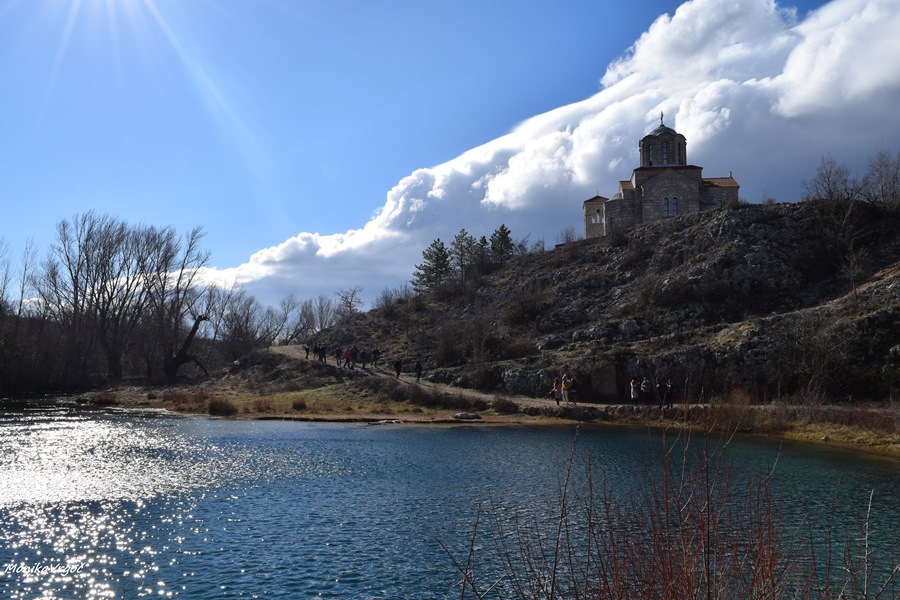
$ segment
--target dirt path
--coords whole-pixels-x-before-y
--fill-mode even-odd
[[[423,379],[417,384],[415,374],[401,373],[399,380],[410,385],[418,385],[424,388],[448,394],[462,396],[468,398],[481,400],[490,405],[498,397],[511,400],[521,407],[545,408],[556,407],[555,402],[549,399],[546,400],[519,396],[512,396],[504,394],[491,394],[465,388],[461,388],[445,384],[431,382]],[[299,360],[307,360],[305,349],[301,346],[279,346],[270,348],[271,351]],[[395,372],[386,370],[381,367],[376,368],[368,367],[361,372],[374,376],[395,379]]]

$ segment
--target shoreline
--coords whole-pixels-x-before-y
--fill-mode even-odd
[[[99,408],[146,409],[165,411],[174,415],[187,415],[240,420],[274,420],[316,423],[431,425],[570,427],[574,426],[647,428],[655,430],[706,431],[720,435],[737,435],[777,440],[782,440],[900,459],[900,434],[868,428],[859,423],[883,425],[887,419],[900,419],[900,410],[890,407],[801,406],[775,405],[678,405],[671,409],[637,405],[577,405],[569,408],[557,407],[548,400],[511,398],[519,406],[516,412],[474,411],[414,406],[406,403],[385,403],[369,401],[350,403],[322,390],[312,390],[313,400],[304,400],[303,409],[285,409],[284,399],[274,398],[242,398],[234,400],[236,409],[232,414],[213,414],[209,407],[209,394],[201,394],[202,400],[189,401],[167,398],[157,390],[137,389],[116,389],[73,397],[74,402]],[[476,418],[457,418],[460,413],[475,414]],[[467,390],[458,393],[479,394]]]

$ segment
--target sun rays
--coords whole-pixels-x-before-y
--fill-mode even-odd
[[[46,41],[42,52],[43,66],[34,58],[32,67],[39,76],[42,68],[46,74],[34,115],[32,139],[37,138],[53,119],[49,117],[51,111],[59,110],[70,96],[60,90],[64,84],[89,94],[92,83],[100,82],[111,90],[124,90],[123,94],[132,98],[141,94],[155,96],[157,110],[183,110],[186,106],[206,115],[208,123],[227,146],[231,146],[254,173],[262,170],[260,146],[243,116],[244,110],[234,100],[234,86],[241,84],[230,80],[227,86],[219,74],[227,72],[227,65],[218,64],[219,57],[192,34],[195,27],[217,9],[212,1],[177,5],[170,0],[38,0],[33,3],[20,0],[0,0],[0,19],[13,12],[30,12],[37,23],[34,27]],[[99,118],[124,110],[132,120],[148,117],[111,94],[101,99],[106,106]]]

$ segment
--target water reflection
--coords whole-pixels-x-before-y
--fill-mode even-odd
[[[438,539],[464,555],[478,503],[500,512],[533,524],[556,514],[558,486],[573,447],[572,429],[517,429],[380,427],[227,421],[128,413],[86,413],[75,409],[29,408],[0,414],[0,596],[14,598],[71,598],[315,596],[341,598],[447,597],[458,594],[457,577]],[[900,492],[896,464],[862,460],[854,455],[806,455],[800,446],[782,450],[778,469],[790,474],[783,488],[789,505],[801,508],[821,499],[831,500],[836,479],[845,478],[842,503],[863,507],[871,487],[877,488],[876,501],[886,505]],[[605,429],[582,433],[574,473],[577,480],[589,453],[605,484],[625,496],[642,472],[637,463],[659,440],[640,432]],[[751,441],[735,447],[741,472],[767,472],[776,458],[772,445]],[[879,521],[885,529],[896,521]]]

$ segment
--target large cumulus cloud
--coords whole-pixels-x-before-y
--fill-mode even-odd
[[[822,155],[828,154],[862,172],[868,156],[881,146],[895,153],[900,127],[895,108],[900,100],[900,12],[897,0],[834,0],[798,23],[796,13],[769,0],[691,0],[673,14],[660,16],[622,57],[607,67],[597,95],[527,120],[506,135],[440,165],[413,172],[387,193],[385,203],[362,229],[327,235],[302,233],[274,247],[256,252],[247,263],[219,275],[239,281],[270,303],[290,293],[306,298],[359,284],[367,298],[408,279],[424,248],[436,237],[448,241],[462,228],[480,237],[505,222],[515,236],[552,244],[563,227],[581,228],[581,201],[596,194],[611,196],[619,180],[628,178],[637,161],[637,141],[665,115],[665,121],[687,137],[689,162],[702,166],[706,176],[725,176],[731,171],[742,185],[742,197],[757,202],[765,196],[785,201],[798,199],[803,179],[811,177]]]

